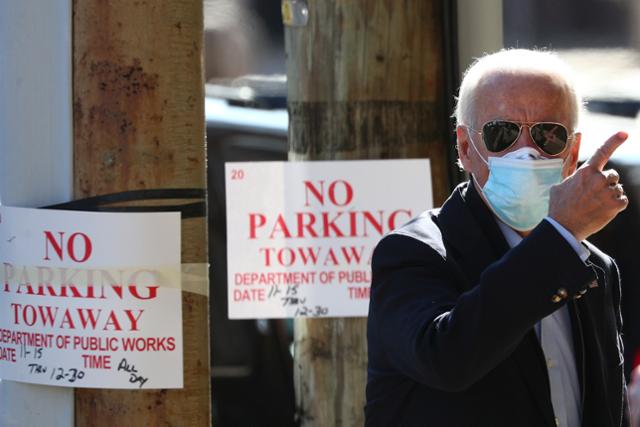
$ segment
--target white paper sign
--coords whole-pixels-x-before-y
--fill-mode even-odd
[[[226,163],[226,185],[229,318],[343,317],[367,316],[371,276],[370,264],[373,249],[382,236],[432,206],[432,196],[429,160],[406,160]]]
[[[0,378],[30,383],[74,387],[143,389],[154,388],[181,388],[183,384],[183,359],[180,272],[180,217],[179,213],[126,214],[78,212],[0,207],[0,261],[2,265],[0,289]]]

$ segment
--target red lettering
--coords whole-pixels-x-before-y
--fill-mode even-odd
[[[273,240],[274,236],[278,231],[282,233],[284,238],[291,238],[291,234],[282,215],[283,214],[279,214],[277,218],[274,226],[269,238]]]
[[[314,251],[314,247],[299,247],[298,252],[305,266],[310,260],[313,265],[316,265],[320,251],[319,247]]]
[[[47,326],[48,324],[52,327],[54,327],[55,318],[57,317],[58,307],[55,307],[55,311],[51,312],[54,307],[48,306],[38,306],[39,311],[43,326]]]
[[[339,263],[335,254],[333,250],[333,248],[329,248],[328,252],[325,258],[324,263],[325,267],[330,261],[333,265],[338,265]]]
[[[57,255],[60,260],[63,260],[63,240],[64,232],[58,232],[59,236],[59,241],[56,241],[51,231],[44,231],[45,237],[45,255],[44,260],[50,260],[49,255],[49,244],[53,245],[53,249]]]
[[[320,263],[335,265],[345,264],[350,265],[362,264],[365,260],[364,256],[365,246],[345,246],[324,248],[320,246],[305,246],[306,247],[262,248],[258,249],[264,256],[265,266],[278,265],[285,267],[290,267],[297,263],[299,265],[310,265],[314,266]],[[233,280],[236,285],[251,284],[257,279],[258,275],[255,273],[236,273]]]
[[[88,326],[95,330],[97,325],[97,322],[101,314],[102,310],[98,309],[94,310],[95,309],[86,309],[78,308],[77,310],[81,325],[83,329],[87,329]],[[97,317],[93,314],[97,311]]]
[[[111,337],[81,336],[73,336],[73,349],[80,349],[84,351],[103,352],[111,352],[119,350],[118,339],[117,337]]]
[[[53,279],[54,275],[52,269],[48,267],[45,267],[37,266],[38,283],[39,285],[50,284]]]
[[[67,269],[62,269],[61,274],[61,280],[63,287],[67,284],[69,285],[73,285],[73,281],[75,280],[76,275],[78,275],[80,271],[80,270],[76,269],[70,274],[72,275],[67,276]]]
[[[170,337],[168,338],[167,339],[167,351],[171,351],[175,350],[175,341],[174,337]]]
[[[21,280],[16,290],[16,294],[22,294],[23,292],[23,288],[27,289],[26,290],[26,294],[29,295],[35,295],[36,293],[34,290],[33,286],[30,284],[24,282],[26,281]],[[26,279],[23,275],[22,279]],[[40,295],[42,294],[37,294]]]
[[[15,303],[11,303],[11,307],[14,311],[14,324],[20,324],[18,314],[20,309],[22,305],[20,304]]]
[[[323,225],[324,237],[330,237],[330,229],[335,233],[335,237],[344,237],[344,233],[337,227],[335,223],[343,214],[343,212],[339,212],[329,221],[329,212],[322,212]]]
[[[407,210],[399,209],[397,210],[392,212],[389,217],[388,220],[388,224],[389,230],[394,230],[396,227],[396,218],[400,213],[404,213],[407,217],[406,221],[410,220],[412,216],[412,215],[411,211]]]
[[[113,285],[112,288],[113,290],[120,299],[124,298],[123,297],[123,287],[121,286]]]
[[[352,299],[368,299],[370,296],[370,288],[368,287],[348,287],[349,297]]]
[[[265,301],[265,288],[252,288],[248,289],[234,289],[233,294],[234,301]]]
[[[350,230],[349,237],[357,237],[357,222],[358,212],[356,211],[349,211],[349,220]]]
[[[65,324],[67,325],[68,329],[75,329],[75,325],[72,318],[70,310],[65,310],[62,320],[59,326],[61,329],[65,328]]]
[[[147,300],[154,299],[158,296],[157,295],[158,286],[151,286],[143,287],[148,290],[148,294],[145,296],[140,295],[138,291],[138,287],[134,285],[130,285],[128,288],[131,295],[136,298],[142,300]]]
[[[282,249],[278,251],[277,256],[278,262],[282,265],[288,267],[295,263],[296,257],[295,252],[290,248],[282,248]],[[284,253],[288,254],[288,257],[285,257]]]
[[[103,329],[104,330],[108,330],[109,326],[112,326],[113,330],[116,331],[121,331],[122,329],[116,315],[115,316],[115,312],[111,311],[108,317],[108,319]]]
[[[275,252],[275,248],[259,248],[259,252],[262,253],[264,253],[265,257],[265,266],[271,266],[271,258],[270,256],[272,252]]]
[[[343,256],[349,265],[353,262],[354,260],[356,264],[359,264],[361,260],[363,251],[364,251],[364,246],[361,246],[359,252],[355,247],[351,246],[352,247],[341,247],[341,249]]]
[[[383,228],[383,217],[384,211],[378,211],[379,215],[379,221],[376,220],[370,212],[366,211],[363,212],[364,222],[363,236],[368,238],[367,229],[367,223],[371,224],[380,236],[384,233]]]
[[[120,331],[123,329],[120,323],[124,321],[128,327],[127,331],[137,331],[140,329],[139,322],[145,310],[132,310],[126,309],[122,310],[123,315],[116,311],[111,310],[105,319],[102,316],[102,310],[98,309],[84,308],[63,308],[37,305],[37,306],[12,303],[10,306],[13,311],[14,323],[18,325],[23,323],[28,326],[33,326],[37,323],[45,327],[57,327],[63,329],[76,329],[78,324],[83,329],[96,329]]]
[[[345,206],[349,204],[352,200],[353,196],[353,189],[350,184],[346,181],[342,180],[338,180],[331,183],[328,189],[329,198],[335,206]],[[344,188],[344,201],[341,203],[338,202],[335,195],[335,191],[336,187],[340,182]]]
[[[34,307],[30,305],[26,305],[23,309],[22,316],[24,323],[28,325],[29,326],[33,326],[35,323],[37,319],[37,313]],[[31,319],[28,319],[28,315],[29,317]]]
[[[249,238],[254,240],[256,237],[256,229],[265,225],[266,223],[266,219],[265,215],[260,214],[256,213],[249,213],[249,229],[250,227]]]
[[[305,207],[308,207],[310,205],[309,198],[309,190],[321,204],[319,205],[324,205],[324,180],[319,181],[320,185],[320,191],[309,181],[303,181],[305,189]]]
[[[123,338],[122,342],[124,351],[175,351],[175,341],[174,337],[161,337],[156,338],[152,337],[139,337],[137,338]]]
[[[71,235],[67,243],[67,250],[72,260],[76,262],[81,263],[87,261],[91,255],[92,251],[92,245],[91,241],[87,235],[83,233],[77,232]],[[80,258],[76,257],[75,250],[75,246],[74,242],[79,235],[81,237],[84,243],[84,255]]]
[[[5,347],[0,347],[0,361],[4,361],[14,363],[17,361],[15,348]]]
[[[297,237],[305,237],[304,229],[306,229],[309,234],[309,237],[318,237],[317,232],[313,229],[313,225],[316,219],[312,213],[307,213],[303,212],[297,214]],[[305,218],[309,218],[307,222],[305,222]]]
[[[12,265],[8,263],[4,262],[6,263],[3,263],[4,277],[4,290],[5,292],[9,292],[9,280],[13,278],[15,273],[15,271]]]
[[[370,272],[361,270],[359,271],[338,271],[338,279],[339,283],[365,283],[369,284],[371,281]]]
[[[89,369],[111,369],[111,355],[80,355],[83,359],[84,364],[84,368]]]
[[[403,222],[410,220],[412,215],[411,210],[399,209],[388,214],[383,210],[368,211],[348,210],[323,211],[318,213],[310,212],[292,212],[290,221],[282,213],[272,218],[262,215],[259,222],[254,221],[254,227],[250,232],[251,238],[256,238],[258,230],[258,224],[270,231],[267,237],[271,239],[284,238],[317,238],[340,237],[368,237],[372,235],[382,235],[386,232],[394,229]],[[342,196],[337,196],[333,193],[333,198],[337,205],[349,203],[354,197],[352,192],[347,192]],[[342,183],[349,185],[345,181],[337,181],[331,184]]]
[[[124,311],[128,318],[130,322],[131,327],[130,327],[129,331],[138,331],[138,322],[144,311],[145,310],[138,310],[138,315],[134,317],[133,310],[131,310],[125,309]]]

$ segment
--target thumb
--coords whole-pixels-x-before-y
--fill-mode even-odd
[[[585,163],[584,166],[592,166],[602,171],[605,165],[618,147],[628,138],[628,133],[621,131],[615,134],[605,141]]]

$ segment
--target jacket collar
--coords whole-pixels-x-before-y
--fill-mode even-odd
[[[481,274],[489,265],[497,260],[507,252],[509,247],[491,212],[481,197],[472,181],[459,185],[443,205],[435,220],[442,232],[444,242],[448,252],[453,251],[455,260],[460,266],[468,279],[467,290],[477,282]]]

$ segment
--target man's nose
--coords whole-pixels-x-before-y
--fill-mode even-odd
[[[520,133],[517,140],[513,147],[515,149],[519,149],[525,147],[530,147],[539,150],[539,148],[532,139],[530,134],[529,125],[523,124],[521,127]]]

